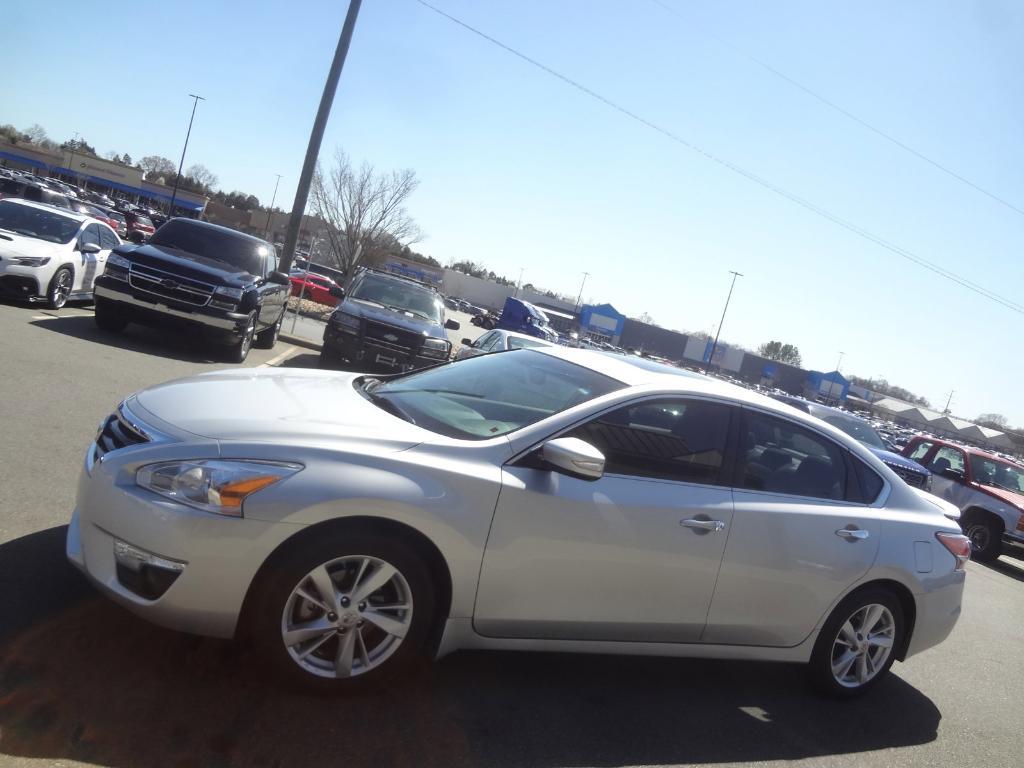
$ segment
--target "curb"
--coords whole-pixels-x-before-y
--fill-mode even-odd
[[[279,339],[295,346],[302,347],[316,351],[320,351],[322,346],[320,342],[300,336],[296,336],[284,333],[279,333]]]

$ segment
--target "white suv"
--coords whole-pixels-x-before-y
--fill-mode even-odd
[[[36,301],[43,300],[53,309],[60,309],[70,299],[91,299],[95,278],[102,273],[111,250],[122,242],[108,225],[89,216],[59,209],[52,206],[19,199],[2,199],[0,203],[0,296]]]

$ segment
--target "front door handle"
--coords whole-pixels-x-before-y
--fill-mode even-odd
[[[868,539],[870,535],[869,531],[861,529],[856,529],[844,528],[836,531],[836,535],[849,541],[855,541]]]
[[[726,527],[724,522],[719,520],[703,519],[685,519],[680,521],[680,525],[693,529],[701,530],[711,532],[717,532],[722,531]]]

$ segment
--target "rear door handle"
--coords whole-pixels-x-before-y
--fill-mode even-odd
[[[849,541],[855,541],[868,539],[870,535],[869,531],[861,529],[854,529],[844,528],[836,531],[836,535]]]
[[[701,519],[685,519],[680,521],[680,525],[693,529],[701,530],[711,532],[717,532],[722,531],[726,527],[724,522],[719,520]]]

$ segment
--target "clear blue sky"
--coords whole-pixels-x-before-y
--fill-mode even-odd
[[[428,235],[416,248],[441,260],[472,259],[507,275],[575,296],[584,270],[591,273],[583,298],[610,302],[630,316],[648,312],[661,326],[710,332],[718,321],[732,268],[741,272],[722,338],[753,348],[771,338],[796,343],[809,367],[832,369],[841,350],[845,373],[888,378],[942,406],[953,389],[953,413],[969,418],[996,410],[1023,427],[1021,315],[915,266],[611,110],[409,0],[365,0],[324,143],[325,156],[337,147],[382,169],[412,167],[423,181],[409,208]],[[1024,5],[1010,0],[965,3],[667,0],[683,19],[649,0],[432,0],[436,5],[686,139],[870,231],[1014,300],[1022,301],[1024,218],[839,115],[717,41],[718,35],[1010,202],[1024,209]],[[37,121],[58,141],[78,131],[102,153],[161,154],[178,161],[193,92],[202,95],[186,163],[203,162],[219,176],[221,188],[247,190],[269,203],[276,173],[284,174],[277,202],[289,209],[315,109],[347,5],[343,2],[149,3],[108,1],[101,11],[87,3],[7,0],[0,34],[3,81],[0,120],[24,128]]]

